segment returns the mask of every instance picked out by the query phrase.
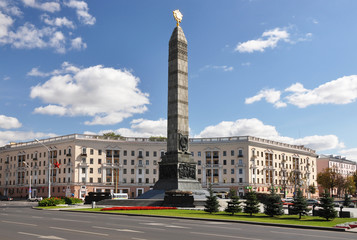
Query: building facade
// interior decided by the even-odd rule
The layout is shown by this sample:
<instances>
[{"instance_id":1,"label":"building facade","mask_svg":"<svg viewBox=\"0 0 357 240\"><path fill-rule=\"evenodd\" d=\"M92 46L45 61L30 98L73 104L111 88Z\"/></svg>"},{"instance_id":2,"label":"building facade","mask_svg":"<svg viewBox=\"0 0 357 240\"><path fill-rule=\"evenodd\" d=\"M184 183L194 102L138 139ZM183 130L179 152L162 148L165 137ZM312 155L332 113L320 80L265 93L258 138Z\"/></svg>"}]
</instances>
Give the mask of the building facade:
<instances>
[{"instance_id":1,"label":"building facade","mask_svg":"<svg viewBox=\"0 0 357 240\"><path fill-rule=\"evenodd\" d=\"M49 178L51 185L50 190L51 196L67 196L84 197L89 192L95 191L120 192L128 193L129 197L135 198L151 188L158 179L158 164L166 151L166 143L157 138L112 138L100 136L77 134L73 134L43 140L21 143L13 143L0 148L0 193L14 197L39 196L48 197ZM317 186L316 179L317 172L315 151L301 146L291 145L264 139L248 136L242 137L210 138L196 138L190 139L190 150L197 165L197 178L204 189L211 183L216 193L224 195L232 188L236 188L240 195L244 195L249 188L261 193L268 193L272 183L284 197L292 196L296 188L300 187L307 196L311 197L307 190L310 185ZM52 163L49 170L48 162Z\"/></svg>"},{"instance_id":2,"label":"building facade","mask_svg":"<svg viewBox=\"0 0 357 240\"><path fill-rule=\"evenodd\" d=\"M349 177L347 176L352 176L357 170L357 162L346 159L346 157L330 155L319 155L317 159L317 168L318 172L322 172L326 169L329 168L340 174L345 178ZM334 189L333 189L331 194L336 195L337 195L338 189L336 188ZM323 192L323 189L320 185L319 188L320 192Z\"/></svg>"}]
</instances>

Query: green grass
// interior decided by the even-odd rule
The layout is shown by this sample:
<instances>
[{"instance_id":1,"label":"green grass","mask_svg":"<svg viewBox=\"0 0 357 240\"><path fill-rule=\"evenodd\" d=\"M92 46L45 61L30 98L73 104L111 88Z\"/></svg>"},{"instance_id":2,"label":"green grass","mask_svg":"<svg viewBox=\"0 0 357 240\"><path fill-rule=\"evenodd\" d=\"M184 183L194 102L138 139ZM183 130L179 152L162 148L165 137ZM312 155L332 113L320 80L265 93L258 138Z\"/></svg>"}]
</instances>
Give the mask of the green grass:
<instances>
[{"instance_id":1,"label":"green grass","mask_svg":"<svg viewBox=\"0 0 357 240\"><path fill-rule=\"evenodd\" d=\"M66 208L70 208L67 206L49 206L43 207L37 206L39 207L35 207L33 208L40 209L47 209L45 210L50 209L57 209Z\"/></svg>"},{"instance_id":2,"label":"green grass","mask_svg":"<svg viewBox=\"0 0 357 240\"><path fill-rule=\"evenodd\" d=\"M251 217L249 215L241 213L231 216L230 214L223 212L216 213L214 214L210 214L200 210L129 210L125 211L104 211L106 212L128 214L140 214L144 215L167 216L184 217L193 218L197 218L229 220L243 221L256 222L275 223L282 224L301 225L308 226L331 227L341 223L357 221L357 218L335 218L334 220L328 221L319 217L305 216L304 215L300 221L298 215L285 215L273 217L270 217L264 214L256 214ZM102 208L98 208L94 209L76 209L76 211L81 211L98 212Z\"/></svg>"}]
</instances>

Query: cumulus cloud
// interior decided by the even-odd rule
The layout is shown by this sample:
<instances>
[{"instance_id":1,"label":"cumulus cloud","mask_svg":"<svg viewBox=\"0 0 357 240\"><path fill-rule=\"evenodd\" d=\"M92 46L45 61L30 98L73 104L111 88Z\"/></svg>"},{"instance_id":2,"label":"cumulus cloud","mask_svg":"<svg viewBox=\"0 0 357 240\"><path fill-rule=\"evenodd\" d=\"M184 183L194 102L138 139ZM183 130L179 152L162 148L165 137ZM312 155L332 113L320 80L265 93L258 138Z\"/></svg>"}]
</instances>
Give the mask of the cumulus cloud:
<instances>
[{"instance_id":1,"label":"cumulus cloud","mask_svg":"<svg viewBox=\"0 0 357 240\"><path fill-rule=\"evenodd\" d=\"M58 75L63 74L72 73L77 73L81 69L68 62L64 62L61 66L61 68L59 69L57 69L51 72L45 72L39 71L39 69L38 67L32 68L30 72L27 73L28 76L41 77L45 77Z\"/></svg>"},{"instance_id":2,"label":"cumulus cloud","mask_svg":"<svg viewBox=\"0 0 357 240\"><path fill-rule=\"evenodd\" d=\"M83 42L81 37L77 37L77 38L71 40L71 49L82 50L80 49L85 49L87 47L86 43Z\"/></svg>"},{"instance_id":3,"label":"cumulus cloud","mask_svg":"<svg viewBox=\"0 0 357 240\"><path fill-rule=\"evenodd\" d=\"M92 25L94 24L96 20L95 17L91 16L89 13L89 9L87 3L83 1L72 0L68 0L70 1L65 2L65 5L71 8L77 9L76 10L76 12L79 20L83 23L88 25Z\"/></svg>"},{"instance_id":4,"label":"cumulus cloud","mask_svg":"<svg viewBox=\"0 0 357 240\"><path fill-rule=\"evenodd\" d=\"M258 101L265 99L268 103L272 103L276 107L284 107L288 104L294 105L300 108L304 108L311 105L324 104L337 104L339 105L348 104L356 101L357 97L357 75L352 75L350 76L345 76L329 82L323 84L319 86L314 89L306 89L301 83L297 83L293 84L284 90L283 92L286 96L281 99L282 92L274 89L262 90L256 95L245 100L245 104L251 104Z\"/></svg>"},{"instance_id":5,"label":"cumulus cloud","mask_svg":"<svg viewBox=\"0 0 357 240\"><path fill-rule=\"evenodd\" d=\"M167 120L165 119L154 120L140 119L136 119L132 121L131 122L131 127L129 128L120 128L116 130L104 130L99 133L101 134L109 132L114 132L121 135L125 137L145 137L147 138L153 136L159 136L166 137L167 135Z\"/></svg>"},{"instance_id":6,"label":"cumulus cloud","mask_svg":"<svg viewBox=\"0 0 357 240\"><path fill-rule=\"evenodd\" d=\"M285 42L289 41L290 36L286 29L277 28L270 30L264 32L260 38L254 40L250 40L242 43L239 43L234 50L242 53L246 52L251 53L256 51L263 52L264 52L266 48L275 48L277 45L279 41L285 41Z\"/></svg>"},{"instance_id":7,"label":"cumulus cloud","mask_svg":"<svg viewBox=\"0 0 357 240\"><path fill-rule=\"evenodd\" d=\"M8 129L19 128L23 125L17 119L13 117L9 117L4 115L0 115L0 128L4 129Z\"/></svg>"},{"instance_id":8,"label":"cumulus cloud","mask_svg":"<svg viewBox=\"0 0 357 240\"><path fill-rule=\"evenodd\" d=\"M320 136L316 135L312 136L307 136L303 138L294 139L294 138L282 136L279 134L275 127L271 125L267 125L258 119L254 118L250 119L241 119L234 121L223 121L216 125L206 127L202 132L194 137L201 137L205 138L214 137L241 136L254 136L281 142L290 144L295 145L303 145L312 149L319 151L334 149L343 148L344 146L343 142L340 142L337 136L333 135L328 135Z\"/></svg>"},{"instance_id":9,"label":"cumulus cloud","mask_svg":"<svg viewBox=\"0 0 357 240\"><path fill-rule=\"evenodd\" d=\"M53 49L57 53L65 53L69 50L84 50L87 46L81 36L76 36L73 31L76 27L74 21L65 17L57 16L60 15L61 6L64 6L76 11L80 22L83 23L93 25L95 22L95 18L88 13L89 9L87 3L80 1L73 1L73 0L64 2L58 1L23 0L19 2L4 0L0 0L0 45L9 45L14 48L21 49ZM35 8L47 12L39 16L42 22L36 24L32 19L27 17L20 9L19 4L22 8L27 7Z\"/></svg>"},{"instance_id":10,"label":"cumulus cloud","mask_svg":"<svg viewBox=\"0 0 357 240\"><path fill-rule=\"evenodd\" d=\"M357 163L357 148L353 148L349 149L341 150L340 153L345 156L346 156L347 159L356 161Z\"/></svg>"},{"instance_id":11,"label":"cumulus cloud","mask_svg":"<svg viewBox=\"0 0 357 240\"><path fill-rule=\"evenodd\" d=\"M61 27L65 27L69 28L74 29L75 27L74 23L65 17L59 18L61 17L58 17L51 19L49 15L45 14L41 16L42 21L48 25L52 26Z\"/></svg>"},{"instance_id":12,"label":"cumulus cloud","mask_svg":"<svg viewBox=\"0 0 357 240\"><path fill-rule=\"evenodd\" d=\"M33 140L37 138L44 138L55 137L56 135L57 134L49 133L35 132L13 131L0 131L0 146L3 146L11 142L18 142L29 141Z\"/></svg>"},{"instance_id":13,"label":"cumulus cloud","mask_svg":"<svg viewBox=\"0 0 357 240\"><path fill-rule=\"evenodd\" d=\"M59 3L56 1L51 1L43 2L35 0L22 0L25 6L34 8L45 11L53 13L54 12L60 11L61 8Z\"/></svg>"},{"instance_id":14,"label":"cumulus cloud","mask_svg":"<svg viewBox=\"0 0 357 240\"><path fill-rule=\"evenodd\" d=\"M274 89L266 89L262 90L256 95L252 97L244 99L246 104L251 104L253 103L261 100L264 99L268 102L274 104L274 105L276 108L285 107L286 105L287 104L281 101L280 100L281 92Z\"/></svg>"},{"instance_id":15,"label":"cumulus cloud","mask_svg":"<svg viewBox=\"0 0 357 240\"><path fill-rule=\"evenodd\" d=\"M32 87L30 96L33 98L38 98L49 105L39 107L34 110L35 113L48 114L54 114L64 116L88 116L92 117L92 121L86 121L85 124L90 125L106 125L119 123L124 119L130 117L135 114L144 113L147 109L146 105L149 104L148 94L141 92L138 86L140 80L127 70L123 69L108 68L99 65L86 68L78 68L76 72L68 72L65 74L56 74L51 76L49 80L44 83ZM70 66L67 62L64 66Z\"/></svg>"}]
</instances>

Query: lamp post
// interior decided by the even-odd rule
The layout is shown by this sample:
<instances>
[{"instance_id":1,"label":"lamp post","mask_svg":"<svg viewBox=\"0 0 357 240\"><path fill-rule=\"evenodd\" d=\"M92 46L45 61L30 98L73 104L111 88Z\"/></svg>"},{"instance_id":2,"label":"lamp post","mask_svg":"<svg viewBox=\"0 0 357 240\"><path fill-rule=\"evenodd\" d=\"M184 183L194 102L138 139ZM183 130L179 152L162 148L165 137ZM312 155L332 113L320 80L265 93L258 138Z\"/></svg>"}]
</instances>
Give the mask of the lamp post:
<instances>
[{"instance_id":1,"label":"lamp post","mask_svg":"<svg viewBox=\"0 0 357 240\"><path fill-rule=\"evenodd\" d=\"M50 153L50 149L44 144L37 139L35 139L36 141L47 149L48 153L48 198L52 197L51 196L51 168Z\"/></svg>"},{"instance_id":2,"label":"lamp post","mask_svg":"<svg viewBox=\"0 0 357 240\"><path fill-rule=\"evenodd\" d=\"M31 171L29 173L29 198L32 198L32 194L31 181ZM23 163L25 163L27 168L31 170L29 165L26 161L23 161Z\"/></svg>"}]
</instances>

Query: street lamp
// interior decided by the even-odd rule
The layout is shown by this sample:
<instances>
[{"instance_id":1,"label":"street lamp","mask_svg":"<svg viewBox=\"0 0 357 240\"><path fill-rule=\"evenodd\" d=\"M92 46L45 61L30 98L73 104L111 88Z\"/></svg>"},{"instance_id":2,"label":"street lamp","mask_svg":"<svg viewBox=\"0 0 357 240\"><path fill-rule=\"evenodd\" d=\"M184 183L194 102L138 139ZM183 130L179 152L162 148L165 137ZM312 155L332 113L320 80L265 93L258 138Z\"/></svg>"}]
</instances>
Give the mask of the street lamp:
<instances>
[{"instance_id":1,"label":"street lamp","mask_svg":"<svg viewBox=\"0 0 357 240\"><path fill-rule=\"evenodd\" d=\"M29 198L31 199L32 198L32 194L31 181L31 171L29 173ZM23 161L23 163L25 163L27 168L30 170L31 170L29 165L26 161Z\"/></svg>"},{"instance_id":2,"label":"street lamp","mask_svg":"<svg viewBox=\"0 0 357 240\"><path fill-rule=\"evenodd\" d=\"M50 153L50 149L44 144L37 139L34 140L36 141L47 149L48 153L48 198L52 197L51 196L51 168Z\"/></svg>"}]
</instances>

